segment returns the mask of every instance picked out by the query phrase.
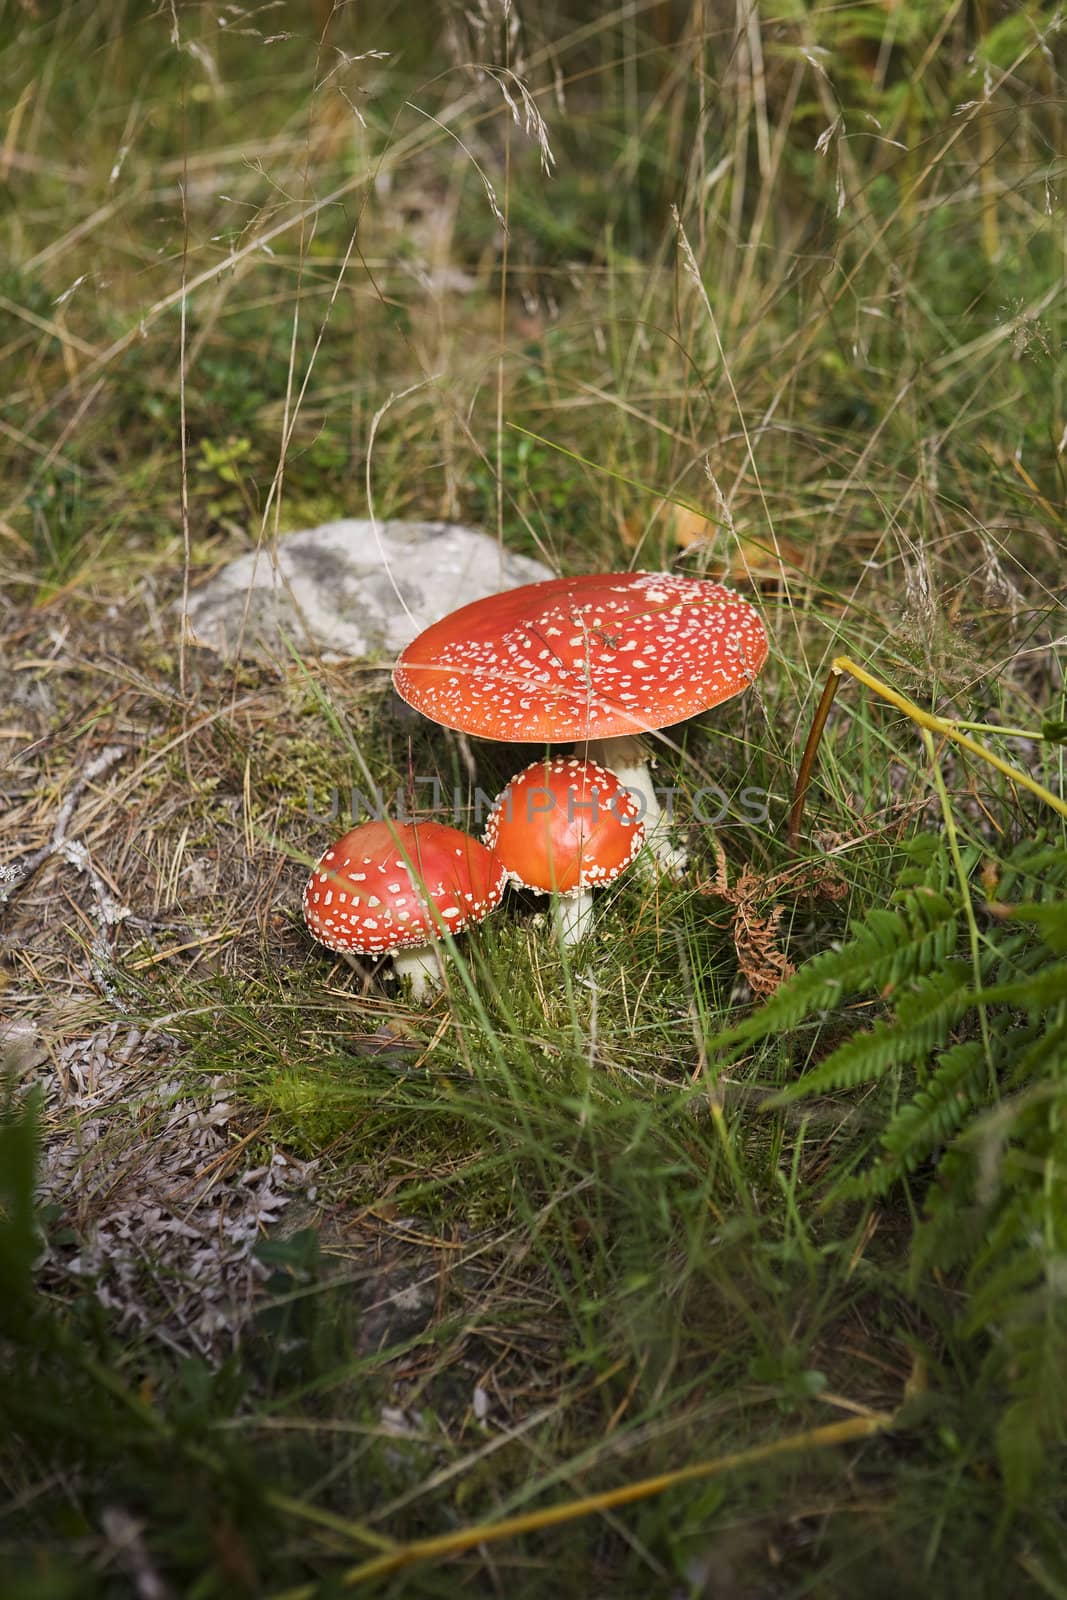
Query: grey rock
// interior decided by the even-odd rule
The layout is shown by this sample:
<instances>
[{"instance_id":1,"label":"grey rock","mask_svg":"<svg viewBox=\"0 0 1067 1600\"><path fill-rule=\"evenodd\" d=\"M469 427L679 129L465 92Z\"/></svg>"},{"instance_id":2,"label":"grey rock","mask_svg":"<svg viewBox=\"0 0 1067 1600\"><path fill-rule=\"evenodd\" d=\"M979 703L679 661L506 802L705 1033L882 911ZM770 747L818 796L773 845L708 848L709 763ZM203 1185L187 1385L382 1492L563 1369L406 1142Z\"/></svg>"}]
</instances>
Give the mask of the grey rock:
<instances>
[{"instance_id":1,"label":"grey rock","mask_svg":"<svg viewBox=\"0 0 1067 1600\"><path fill-rule=\"evenodd\" d=\"M347 657L393 657L426 626L472 600L556 575L541 562L503 550L488 535L456 524L345 519L281 537L273 560L271 546L232 561L189 599L189 625L194 640L225 655L287 657L283 634L298 648L329 660Z\"/></svg>"}]
</instances>

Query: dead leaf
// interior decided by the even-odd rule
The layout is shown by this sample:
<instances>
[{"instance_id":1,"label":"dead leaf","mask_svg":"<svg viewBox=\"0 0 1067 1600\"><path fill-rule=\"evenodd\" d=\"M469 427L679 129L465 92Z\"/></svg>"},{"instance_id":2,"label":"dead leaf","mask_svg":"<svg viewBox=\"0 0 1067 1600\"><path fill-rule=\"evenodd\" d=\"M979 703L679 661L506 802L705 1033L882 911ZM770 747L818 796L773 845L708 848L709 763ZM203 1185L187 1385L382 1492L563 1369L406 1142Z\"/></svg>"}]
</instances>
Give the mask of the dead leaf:
<instances>
[{"instance_id":1,"label":"dead leaf","mask_svg":"<svg viewBox=\"0 0 1067 1600\"><path fill-rule=\"evenodd\" d=\"M806 892L817 893L833 900L841 899L848 891L847 883L833 867L819 862L803 863L799 869L789 868L768 878L744 865L732 884L728 880L726 855L720 844L715 840L716 870L712 878L699 886L701 892L715 894L731 907L731 931L740 971L757 1002L768 999L796 970L778 943L778 928L786 907L782 901L766 906L786 888L792 893Z\"/></svg>"},{"instance_id":2,"label":"dead leaf","mask_svg":"<svg viewBox=\"0 0 1067 1600\"><path fill-rule=\"evenodd\" d=\"M717 840L714 844L717 865L715 875L703 888L719 896L732 908L731 929L740 971L747 982L755 1000L761 1001L773 994L795 969L777 943L777 930L785 909L784 903L774 904L768 914L759 909L768 900L768 881L745 866L732 885L728 882L726 854Z\"/></svg>"}]
</instances>

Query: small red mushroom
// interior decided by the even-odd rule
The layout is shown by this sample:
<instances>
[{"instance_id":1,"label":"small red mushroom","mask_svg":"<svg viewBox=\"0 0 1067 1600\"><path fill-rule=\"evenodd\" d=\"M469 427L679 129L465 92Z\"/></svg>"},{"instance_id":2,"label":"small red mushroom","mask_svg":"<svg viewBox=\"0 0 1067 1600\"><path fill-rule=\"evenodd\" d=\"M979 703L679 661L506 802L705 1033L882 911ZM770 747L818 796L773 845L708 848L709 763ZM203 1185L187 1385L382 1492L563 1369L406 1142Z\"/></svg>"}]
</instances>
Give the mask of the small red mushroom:
<instances>
[{"instance_id":1,"label":"small red mushroom","mask_svg":"<svg viewBox=\"0 0 1067 1600\"><path fill-rule=\"evenodd\" d=\"M402 698L429 718L464 733L504 741L577 741L585 754L609 767L643 797L647 837L659 830L662 849L665 840L652 781L640 746L632 736L670 726L732 697L751 685L767 657L768 638L757 609L732 591L710 580L660 573L626 572L551 579L471 603L423 631L402 653L394 670L394 684Z\"/></svg>"},{"instance_id":2,"label":"small red mushroom","mask_svg":"<svg viewBox=\"0 0 1067 1600\"><path fill-rule=\"evenodd\" d=\"M432 946L444 933L455 934L485 919L501 901L507 877L505 869L480 842L461 831L436 822L402 823L384 820L364 823L349 831L323 854L303 891L303 911L309 931L318 942L337 952L393 957L396 976L411 978L413 999L424 999L437 972Z\"/></svg>"},{"instance_id":3,"label":"small red mushroom","mask_svg":"<svg viewBox=\"0 0 1067 1600\"><path fill-rule=\"evenodd\" d=\"M613 774L594 762L562 757L539 759L515 776L496 799L483 835L485 844L503 864L513 882L538 892L553 892L567 902L560 910L559 925L564 943L576 943L588 929L592 905L591 887L610 883L631 863L643 842L644 832L636 802Z\"/></svg>"}]
</instances>

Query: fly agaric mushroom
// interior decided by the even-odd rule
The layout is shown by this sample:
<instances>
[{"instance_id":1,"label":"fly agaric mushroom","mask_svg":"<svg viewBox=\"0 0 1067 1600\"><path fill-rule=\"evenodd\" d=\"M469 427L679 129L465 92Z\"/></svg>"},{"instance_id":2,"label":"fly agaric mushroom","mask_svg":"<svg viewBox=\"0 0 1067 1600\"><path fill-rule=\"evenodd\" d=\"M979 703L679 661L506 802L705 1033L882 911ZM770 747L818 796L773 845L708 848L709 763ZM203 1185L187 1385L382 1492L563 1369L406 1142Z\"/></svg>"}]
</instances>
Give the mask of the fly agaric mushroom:
<instances>
[{"instance_id":1,"label":"fly agaric mushroom","mask_svg":"<svg viewBox=\"0 0 1067 1600\"><path fill-rule=\"evenodd\" d=\"M506 870L479 841L458 830L436 822L404 823L383 820L364 823L349 831L322 855L303 892L303 910L308 929L317 941L336 952L393 957L395 976L411 978L412 997L421 1002L436 985L438 970L433 945L444 933L455 934L485 919L501 902L507 878Z\"/></svg>"},{"instance_id":2,"label":"fly agaric mushroom","mask_svg":"<svg viewBox=\"0 0 1067 1600\"><path fill-rule=\"evenodd\" d=\"M592 910L591 887L610 883L630 864L643 842L644 832L634 800L613 774L594 762L558 757L536 761L515 776L496 799L483 835L485 844L503 864L512 882L531 890L556 893L560 937L565 944L576 944L587 930Z\"/></svg>"},{"instance_id":3,"label":"fly agaric mushroom","mask_svg":"<svg viewBox=\"0 0 1067 1600\"><path fill-rule=\"evenodd\" d=\"M714 581L662 573L624 572L561 578L528 585L466 605L423 631L402 653L394 670L394 685L402 698L429 718L464 733L504 741L578 741L584 754L610 768L625 786L643 796L646 835L661 863L679 869L685 857L671 850L638 735L670 726L736 695L752 684L766 657L769 642L760 616L751 603Z\"/></svg>"}]
</instances>

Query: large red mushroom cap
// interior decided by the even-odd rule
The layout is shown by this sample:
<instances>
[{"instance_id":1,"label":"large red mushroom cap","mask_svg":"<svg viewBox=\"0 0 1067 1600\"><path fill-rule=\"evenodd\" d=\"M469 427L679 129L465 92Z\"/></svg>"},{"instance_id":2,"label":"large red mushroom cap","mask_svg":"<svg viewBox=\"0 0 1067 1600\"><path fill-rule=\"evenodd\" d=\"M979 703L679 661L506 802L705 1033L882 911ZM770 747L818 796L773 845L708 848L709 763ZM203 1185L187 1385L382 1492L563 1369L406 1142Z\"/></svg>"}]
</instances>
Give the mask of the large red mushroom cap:
<instances>
[{"instance_id":1,"label":"large red mushroom cap","mask_svg":"<svg viewBox=\"0 0 1067 1600\"><path fill-rule=\"evenodd\" d=\"M633 860L645 837L639 809L628 790L611 773L594 762L558 757L536 761L513 778L496 800L487 822L483 840L514 882L536 891L566 894L609 883Z\"/></svg>"},{"instance_id":2,"label":"large red mushroom cap","mask_svg":"<svg viewBox=\"0 0 1067 1600\"><path fill-rule=\"evenodd\" d=\"M373 820L353 828L324 853L304 889L303 909L308 928L316 940L332 950L380 956L430 943L446 931L454 934L483 919L501 902L507 878L505 869L480 842L461 831L436 822L405 823Z\"/></svg>"},{"instance_id":3,"label":"large red mushroom cap","mask_svg":"<svg viewBox=\"0 0 1067 1600\"><path fill-rule=\"evenodd\" d=\"M757 609L734 592L710 580L656 573L627 572L562 578L528 585L466 605L422 632L401 654L392 676L399 695L428 718L465 733L505 741L569 741L607 738L655 730L676 723L736 695L751 684L766 659L768 639Z\"/></svg>"}]
</instances>

